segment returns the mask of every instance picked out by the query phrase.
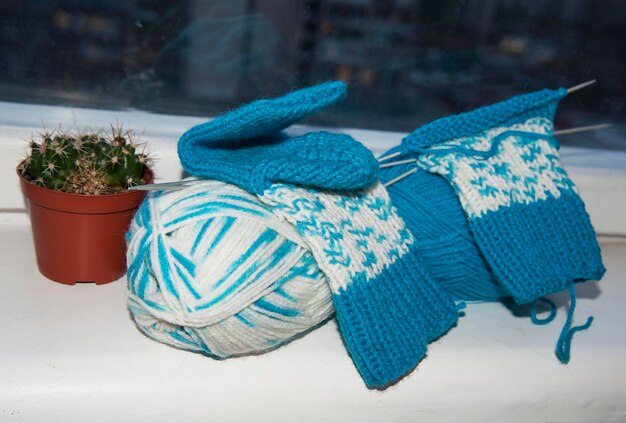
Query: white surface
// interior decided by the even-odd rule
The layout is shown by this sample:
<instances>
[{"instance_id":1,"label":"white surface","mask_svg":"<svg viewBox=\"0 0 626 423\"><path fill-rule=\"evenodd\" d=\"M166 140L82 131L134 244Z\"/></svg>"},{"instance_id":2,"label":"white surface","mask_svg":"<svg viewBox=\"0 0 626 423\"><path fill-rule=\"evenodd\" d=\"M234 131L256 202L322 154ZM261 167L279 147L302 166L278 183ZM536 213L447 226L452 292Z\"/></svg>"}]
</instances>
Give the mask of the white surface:
<instances>
[{"instance_id":1,"label":"white surface","mask_svg":"<svg viewBox=\"0 0 626 423\"><path fill-rule=\"evenodd\" d=\"M125 279L101 287L92 284L68 286L50 282L37 272L28 221L22 214L0 216L0 265L3 275L0 296L0 421L32 422L73 421L107 422L116 421L186 422L195 421L235 422L240 421L314 422L337 421L381 422L403 421L584 422L626 422L626 339L625 274L626 240L603 240L602 245L608 272L601 284L590 282L580 287L575 321L580 324L590 313L596 317L590 330L575 335L570 365L560 365L552 353L565 316L564 295L553 296L561 306L556 321L547 326L533 326L527 317L515 317L501 304L470 304L458 326L429 347L429 354L412 374L386 391L369 391L365 387L345 351L334 321L290 344L265 355L220 361L161 345L142 335L133 325L126 310Z\"/></svg>"},{"instance_id":2,"label":"white surface","mask_svg":"<svg viewBox=\"0 0 626 423\"><path fill-rule=\"evenodd\" d=\"M155 170L159 181L178 179L181 173L174 144L185 129L204 119L156 115L140 112L113 112L0 103L0 362L0 421L33 422L47 421L134 422L206 421L221 422L241 421L314 422L337 421L382 422L404 421L599 422L626 421L626 284L626 238L607 238L601 242L608 273L600 285L590 282L580 287L575 323L581 324L590 313L596 317L591 329L574 336L571 364L560 365L552 351L565 317L566 295L553 295L560 306L557 320L548 326L533 326L528 317L516 317L502 304L470 304L456 329L429 346L429 355L410 376L384 392L367 390L343 347L334 321L298 340L269 354L221 361L163 346L143 336L134 326L126 309L125 280L102 286L88 285L66 286L48 281L37 272L30 231L14 170L26 138L38 128L72 124L103 126L116 121L141 131L158 159ZM563 148L563 156L571 176L580 188L598 232L626 235L626 154ZM399 141L403 134L353 130L345 130L378 153Z\"/></svg>"}]
</instances>

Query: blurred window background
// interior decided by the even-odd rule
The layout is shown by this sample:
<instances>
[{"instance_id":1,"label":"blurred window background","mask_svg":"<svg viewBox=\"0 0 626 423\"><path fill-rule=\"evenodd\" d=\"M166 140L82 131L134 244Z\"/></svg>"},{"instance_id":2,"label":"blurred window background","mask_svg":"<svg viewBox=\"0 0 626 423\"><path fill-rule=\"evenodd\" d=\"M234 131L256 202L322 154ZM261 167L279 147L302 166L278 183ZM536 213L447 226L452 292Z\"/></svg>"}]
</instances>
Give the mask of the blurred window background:
<instances>
[{"instance_id":1,"label":"blurred window background","mask_svg":"<svg viewBox=\"0 0 626 423\"><path fill-rule=\"evenodd\" d=\"M307 121L312 124L407 132L435 118L465 111L519 94L543 88L567 87L595 78L598 83L563 100L556 119L559 129L609 122L613 128L563 137L563 143L595 148L626 149L626 2L618 0L133 0L119 1L91 0L1 0L0 5L0 101L65 105L110 109L138 109L168 114L213 115L259 97L270 96L330 79L342 79L351 83L348 101Z\"/></svg>"}]
</instances>

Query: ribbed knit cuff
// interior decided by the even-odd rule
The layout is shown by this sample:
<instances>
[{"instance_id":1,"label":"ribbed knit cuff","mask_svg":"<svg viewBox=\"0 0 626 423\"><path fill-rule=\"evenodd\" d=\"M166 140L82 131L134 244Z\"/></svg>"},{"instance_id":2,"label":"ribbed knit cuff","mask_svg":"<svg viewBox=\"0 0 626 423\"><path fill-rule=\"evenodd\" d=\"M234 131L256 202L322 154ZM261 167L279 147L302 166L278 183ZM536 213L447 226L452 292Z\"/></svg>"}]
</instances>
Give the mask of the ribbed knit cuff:
<instances>
[{"instance_id":1,"label":"ribbed knit cuff","mask_svg":"<svg viewBox=\"0 0 626 423\"><path fill-rule=\"evenodd\" d=\"M360 279L333 295L337 318L346 347L368 388L383 388L395 382L411 371L425 355L427 343L445 334L458 321L458 313L454 304L438 285L426 274L424 264L414 248L384 270L373 280Z\"/></svg>"},{"instance_id":2,"label":"ribbed knit cuff","mask_svg":"<svg viewBox=\"0 0 626 423\"><path fill-rule=\"evenodd\" d=\"M570 190L564 190L558 198L551 197L545 200L524 204L514 204L469 220L471 229L478 244L496 276L511 294L517 303L525 303L545 295L563 290L577 280L599 280L605 271L596 237L583 203L577 194Z\"/></svg>"}]
</instances>

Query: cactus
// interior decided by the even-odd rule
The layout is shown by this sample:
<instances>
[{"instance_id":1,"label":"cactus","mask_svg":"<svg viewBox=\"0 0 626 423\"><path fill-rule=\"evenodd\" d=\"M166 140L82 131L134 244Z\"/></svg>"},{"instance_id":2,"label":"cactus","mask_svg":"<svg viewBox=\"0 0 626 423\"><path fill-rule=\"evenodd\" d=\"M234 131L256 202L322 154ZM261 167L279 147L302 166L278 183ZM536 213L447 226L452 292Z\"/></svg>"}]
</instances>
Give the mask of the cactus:
<instances>
[{"instance_id":1,"label":"cactus","mask_svg":"<svg viewBox=\"0 0 626 423\"><path fill-rule=\"evenodd\" d=\"M29 151L21 167L21 173L32 182L43 187L68 193L92 195L119 193L131 186L142 184L142 176L145 166L149 164L149 157L142 151L138 151L139 146L133 140L132 131L123 131L121 127L117 128L112 127L110 135L102 132L79 133L59 130L52 133L45 132L39 135L38 140L31 140L28 147Z\"/></svg>"}]
</instances>

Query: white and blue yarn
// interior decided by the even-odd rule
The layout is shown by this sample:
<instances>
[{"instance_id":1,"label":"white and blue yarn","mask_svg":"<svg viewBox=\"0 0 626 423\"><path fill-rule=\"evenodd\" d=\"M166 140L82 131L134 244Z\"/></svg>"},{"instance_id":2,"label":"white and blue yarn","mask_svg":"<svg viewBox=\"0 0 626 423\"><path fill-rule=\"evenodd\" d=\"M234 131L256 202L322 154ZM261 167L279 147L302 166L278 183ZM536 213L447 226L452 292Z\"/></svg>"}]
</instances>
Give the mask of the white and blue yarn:
<instances>
[{"instance_id":1,"label":"white and blue yarn","mask_svg":"<svg viewBox=\"0 0 626 423\"><path fill-rule=\"evenodd\" d=\"M280 220L252 195L237 187L218 181L204 180L179 191L150 193L135 216L128 233L128 288L129 308L139 329L156 340L180 348L204 353L219 358L261 352L285 343L328 319L333 312L329 288L310 251L297 231L290 225Z\"/></svg>"}]
</instances>

